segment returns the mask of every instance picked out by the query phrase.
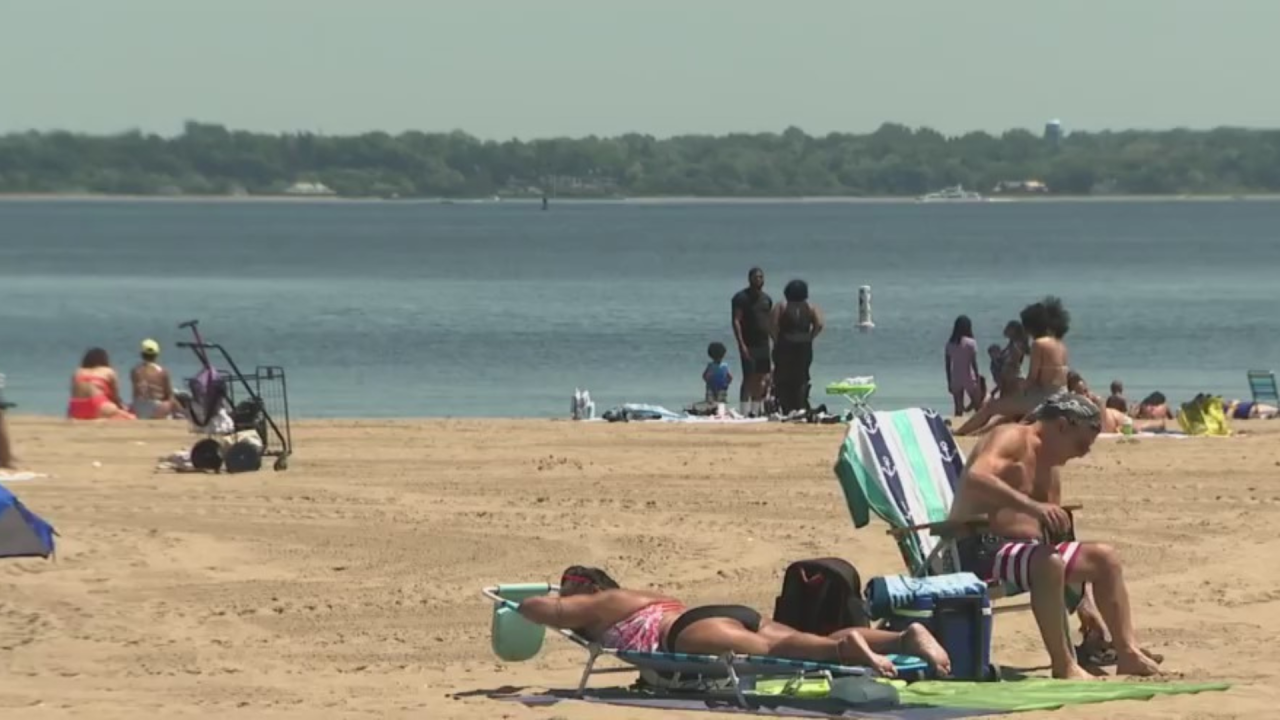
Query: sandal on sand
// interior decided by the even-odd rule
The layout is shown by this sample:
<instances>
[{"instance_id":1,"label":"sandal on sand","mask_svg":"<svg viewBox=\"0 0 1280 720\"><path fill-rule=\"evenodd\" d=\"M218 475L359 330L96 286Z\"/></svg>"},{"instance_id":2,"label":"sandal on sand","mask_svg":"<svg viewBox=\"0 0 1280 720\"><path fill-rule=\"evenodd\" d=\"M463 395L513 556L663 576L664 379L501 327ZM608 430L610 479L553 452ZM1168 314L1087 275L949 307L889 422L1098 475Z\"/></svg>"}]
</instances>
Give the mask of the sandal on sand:
<instances>
[{"instance_id":1,"label":"sandal on sand","mask_svg":"<svg viewBox=\"0 0 1280 720\"><path fill-rule=\"evenodd\" d=\"M1090 634L1085 636L1084 641L1075 648L1078 662L1083 665L1095 667L1107 667L1117 664L1117 655L1114 646L1099 635ZM1152 652L1145 648L1141 648L1142 652L1152 659L1157 664L1162 664L1164 659L1162 654Z\"/></svg>"}]
</instances>

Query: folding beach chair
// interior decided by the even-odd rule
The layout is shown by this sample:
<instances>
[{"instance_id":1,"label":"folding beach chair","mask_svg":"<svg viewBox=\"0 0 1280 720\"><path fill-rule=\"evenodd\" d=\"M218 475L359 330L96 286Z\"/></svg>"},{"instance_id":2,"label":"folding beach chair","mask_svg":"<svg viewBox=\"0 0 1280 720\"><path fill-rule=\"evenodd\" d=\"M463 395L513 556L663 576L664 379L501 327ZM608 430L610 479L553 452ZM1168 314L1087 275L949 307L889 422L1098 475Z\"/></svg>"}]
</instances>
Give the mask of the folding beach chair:
<instances>
[{"instance_id":1,"label":"folding beach chair","mask_svg":"<svg viewBox=\"0 0 1280 720\"><path fill-rule=\"evenodd\" d=\"M861 416L873 412L870 402L870 397L877 391L877 386L873 377L857 377L829 383L825 390L827 395L844 397L851 405L855 416Z\"/></svg>"},{"instance_id":2,"label":"folding beach chair","mask_svg":"<svg viewBox=\"0 0 1280 720\"><path fill-rule=\"evenodd\" d=\"M744 693L744 679L786 678L797 687L805 680L817 676L830 681L840 677L874 677L878 672L872 668L796 660L785 658L727 653L720 655L698 655L685 653L621 651L603 647L569 630L557 629L560 634L586 651L588 656L576 693L581 698L591 676L597 674L639 671L641 679L652 687L712 694L731 692L741 706L750 708ZM492 645L495 654L507 661L529 660L540 650L545 627L528 620L518 613L519 600L558 592L558 587L547 583L497 585L484 588L482 594L493 602ZM927 667L923 660L908 656L891 655L900 677L916 675L922 677ZM631 667L596 668L596 663L604 655L625 663Z\"/></svg>"},{"instance_id":3,"label":"folding beach chair","mask_svg":"<svg viewBox=\"0 0 1280 720\"><path fill-rule=\"evenodd\" d=\"M1274 404L1280 404L1280 391L1278 391L1275 373L1271 371L1249 370L1247 376L1252 397L1254 402L1264 402Z\"/></svg>"},{"instance_id":4,"label":"folding beach chair","mask_svg":"<svg viewBox=\"0 0 1280 720\"><path fill-rule=\"evenodd\" d=\"M959 479L966 461L943 418L930 409L912 409L866 414L851 422L834 466L856 529L869 525L871 513L887 523L910 574L915 577L950 574L963 571L955 539L962 532L983 527L984 517L957 523L948 519ZM994 600L1023 593L1018 587L988 581L990 597ZM994 612L1026 609L1029 605L1004 605L993 608Z\"/></svg>"}]
</instances>

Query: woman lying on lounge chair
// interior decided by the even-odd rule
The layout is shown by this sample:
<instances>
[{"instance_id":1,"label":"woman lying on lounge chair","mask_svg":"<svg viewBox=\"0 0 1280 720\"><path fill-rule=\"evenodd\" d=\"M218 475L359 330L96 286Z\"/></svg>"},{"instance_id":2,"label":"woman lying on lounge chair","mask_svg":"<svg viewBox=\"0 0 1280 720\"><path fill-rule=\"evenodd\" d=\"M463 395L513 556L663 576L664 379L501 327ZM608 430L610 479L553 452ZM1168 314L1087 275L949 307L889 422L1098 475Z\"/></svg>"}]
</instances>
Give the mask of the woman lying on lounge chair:
<instances>
[{"instance_id":1,"label":"woman lying on lounge chair","mask_svg":"<svg viewBox=\"0 0 1280 720\"><path fill-rule=\"evenodd\" d=\"M568 568L561 577L559 595L529 598L520 603L519 612L534 622L575 632L607 648L643 652L673 652L715 655L732 652L875 668L885 675L895 675L894 663L883 655L889 653L910 654L924 659L940 675L950 674L950 662L947 654L923 626L913 625L903 633L865 628L846 628L826 637L804 633L762 617L756 611L743 606L723 605L688 608L678 600L653 592L623 589L601 569L576 566Z\"/></svg>"}]
</instances>

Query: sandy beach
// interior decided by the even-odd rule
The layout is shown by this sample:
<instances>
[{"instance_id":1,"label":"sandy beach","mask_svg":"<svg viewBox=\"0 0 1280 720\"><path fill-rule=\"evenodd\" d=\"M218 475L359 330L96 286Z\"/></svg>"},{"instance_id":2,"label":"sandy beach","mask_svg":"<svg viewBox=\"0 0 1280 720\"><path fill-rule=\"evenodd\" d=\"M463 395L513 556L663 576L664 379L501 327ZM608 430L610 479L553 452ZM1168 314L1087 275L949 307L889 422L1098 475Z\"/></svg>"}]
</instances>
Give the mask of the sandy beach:
<instances>
[{"instance_id":1,"label":"sandy beach","mask_svg":"<svg viewBox=\"0 0 1280 720\"><path fill-rule=\"evenodd\" d=\"M879 523L854 532L831 468L843 426L716 426L575 424L567 421L327 421L295 426L297 453L288 472L229 476L157 473L156 458L191 444L181 423L70 424L60 419L9 418L16 451L26 467L51 477L8 485L29 507L56 525L62 536L57 560L0 560L0 714L36 718L236 717L241 718L661 718L664 712L567 702L539 710L482 696L497 687L564 688L576 684L581 651L550 635L540 657L522 665L500 665L488 647L488 607L477 592L484 583L552 580L571 562L604 566L626 585L659 587L689 602L741 602L769 614L788 561L832 554L852 560L865 578L903 570L893 544ZM1141 637L1177 678L1235 682L1230 692L1073 708L1017 718L1265 718L1280 704L1280 662L1269 654L1280 629L1280 540L1267 532L1280 517L1280 422L1235 423L1249 434L1226 439L1145 439L1134 445L1107 439L1065 471L1065 500L1081 504L1080 535L1117 544L1125 561ZM998 619L993 656L1003 665L1045 675L1047 662L1028 612ZM630 682L624 675L598 678L597 684Z\"/></svg>"}]
</instances>

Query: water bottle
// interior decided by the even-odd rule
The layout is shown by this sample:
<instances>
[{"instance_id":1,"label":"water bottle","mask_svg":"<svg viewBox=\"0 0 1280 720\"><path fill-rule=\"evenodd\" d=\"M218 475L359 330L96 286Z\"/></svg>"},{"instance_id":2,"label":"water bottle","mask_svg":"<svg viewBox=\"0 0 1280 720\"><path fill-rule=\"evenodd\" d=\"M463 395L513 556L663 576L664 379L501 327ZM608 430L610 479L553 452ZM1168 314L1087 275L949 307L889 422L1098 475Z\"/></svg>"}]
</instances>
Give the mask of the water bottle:
<instances>
[{"instance_id":1,"label":"water bottle","mask_svg":"<svg viewBox=\"0 0 1280 720\"><path fill-rule=\"evenodd\" d=\"M581 395L582 409L582 419L594 419L595 415L595 405L591 398L590 394L588 390L583 390Z\"/></svg>"},{"instance_id":2,"label":"water bottle","mask_svg":"<svg viewBox=\"0 0 1280 720\"><path fill-rule=\"evenodd\" d=\"M571 402L571 417L573 420L577 420L581 419L582 401L582 393L579 388L575 388Z\"/></svg>"}]
</instances>

